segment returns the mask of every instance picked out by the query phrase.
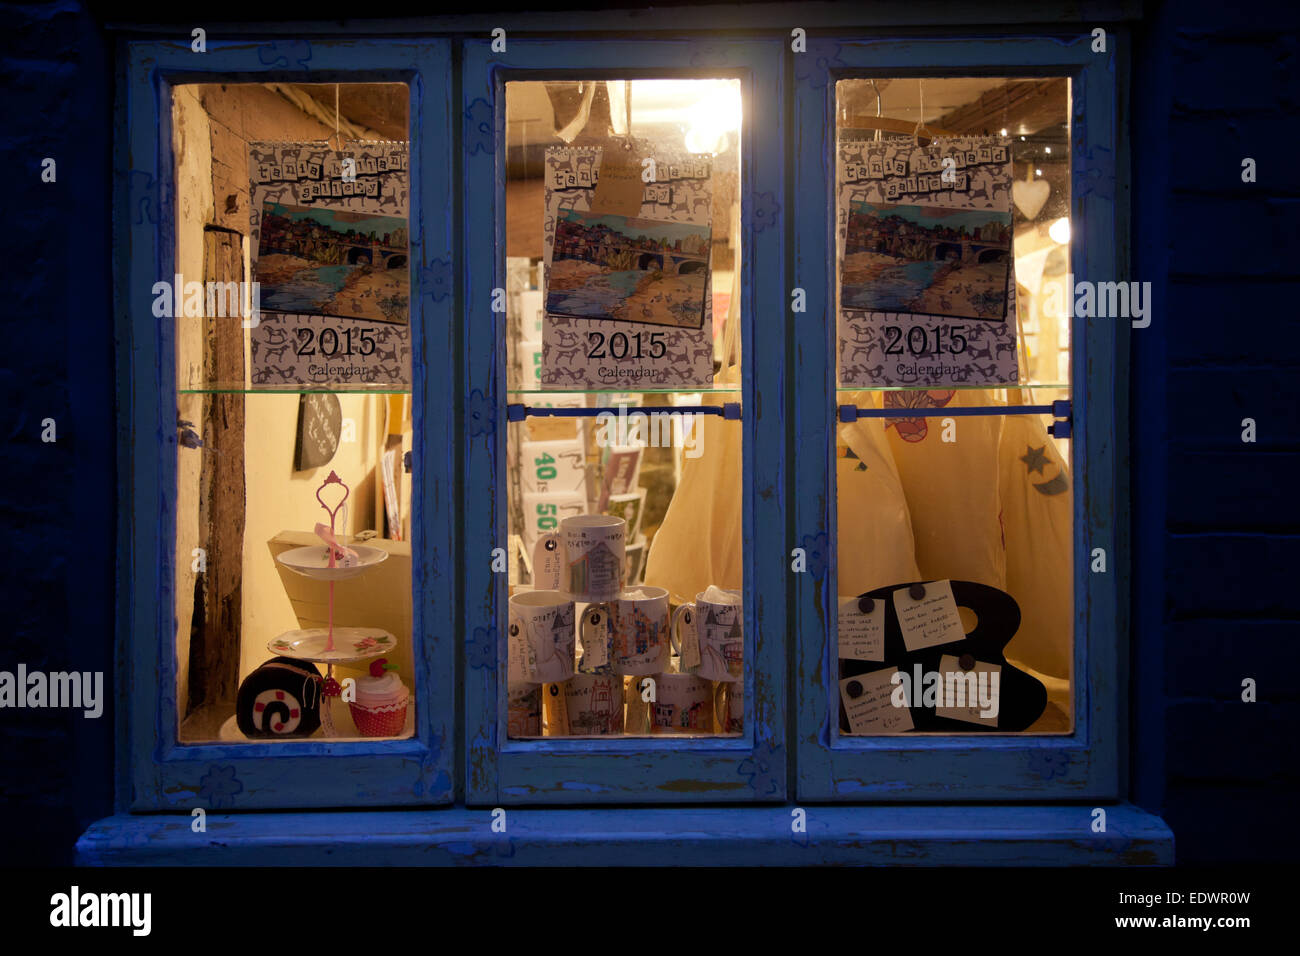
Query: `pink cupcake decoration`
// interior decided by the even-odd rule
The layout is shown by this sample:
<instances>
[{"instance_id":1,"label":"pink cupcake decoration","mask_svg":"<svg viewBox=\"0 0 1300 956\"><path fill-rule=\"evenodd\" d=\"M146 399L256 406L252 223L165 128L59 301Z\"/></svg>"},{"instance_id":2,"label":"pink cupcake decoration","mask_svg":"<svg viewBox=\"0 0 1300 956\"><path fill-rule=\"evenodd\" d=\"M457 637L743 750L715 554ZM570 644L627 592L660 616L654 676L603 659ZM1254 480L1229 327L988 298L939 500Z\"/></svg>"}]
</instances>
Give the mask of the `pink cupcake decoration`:
<instances>
[{"instance_id":1,"label":"pink cupcake decoration","mask_svg":"<svg viewBox=\"0 0 1300 956\"><path fill-rule=\"evenodd\" d=\"M368 676L356 680L356 700L348 703L351 713L359 732L365 737L389 737L398 736L404 731L410 694L393 667L387 664L387 658L378 658L370 663Z\"/></svg>"}]
</instances>

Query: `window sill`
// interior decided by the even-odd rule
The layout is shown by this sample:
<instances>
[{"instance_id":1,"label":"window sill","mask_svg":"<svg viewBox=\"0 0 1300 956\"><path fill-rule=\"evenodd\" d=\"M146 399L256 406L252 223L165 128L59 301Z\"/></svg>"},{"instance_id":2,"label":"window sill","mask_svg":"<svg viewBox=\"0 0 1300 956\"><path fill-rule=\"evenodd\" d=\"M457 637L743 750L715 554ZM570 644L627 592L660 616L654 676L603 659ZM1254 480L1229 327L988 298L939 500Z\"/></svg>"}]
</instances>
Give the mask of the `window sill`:
<instances>
[{"instance_id":1,"label":"window sill","mask_svg":"<svg viewBox=\"0 0 1300 956\"><path fill-rule=\"evenodd\" d=\"M508 809L505 833L492 833L492 811L486 808L407 811L299 812L251 814L207 814L207 833L192 833L189 815L116 815L93 824L77 842L77 861L82 866L261 865L647 865L808 865L1157 866L1173 864L1173 834L1161 819L1129 804L1106 806L1107 833L1093 833L1091 806L806 806L806 833L792 833L793 807Z\"/></svg>"}]
</instances>

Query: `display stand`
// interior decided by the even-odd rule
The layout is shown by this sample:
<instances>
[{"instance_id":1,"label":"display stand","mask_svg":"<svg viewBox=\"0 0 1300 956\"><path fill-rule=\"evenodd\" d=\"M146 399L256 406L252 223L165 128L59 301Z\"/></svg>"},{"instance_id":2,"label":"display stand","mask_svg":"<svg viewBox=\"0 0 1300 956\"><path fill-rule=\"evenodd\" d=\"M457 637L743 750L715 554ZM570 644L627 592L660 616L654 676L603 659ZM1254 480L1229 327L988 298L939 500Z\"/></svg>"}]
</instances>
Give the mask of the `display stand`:
<instances>
[{"instance_id":1,"label":"display stand","mask_svg":"<svg viewBox=\"0 0 1300 956\"><path fill-rule=\"evenodd\" d=\"M324 737L338 737L332 717L331 699L341 695L341 686L334 676L334 664L355 663L391 652L396 646L396 636L380 628L334 627L334 600L335 582L361 575L387 558L387 552L373 547L343 545L336 536L336 517L350 495L350 488L332 471L316 492L316 498L331 519L328 528L322 522L316 525L316 533L325 543L325 549L313 546L292 549L279 555L276 559L292 572L329 583L329 615L327 627L285 631L268 644L268 649L278 656L327 665L327 674L322 695L321 721ZM333 508L325 503L321 493L332 483L343 488L343 496Z\"/></svg>"}]
</instances>

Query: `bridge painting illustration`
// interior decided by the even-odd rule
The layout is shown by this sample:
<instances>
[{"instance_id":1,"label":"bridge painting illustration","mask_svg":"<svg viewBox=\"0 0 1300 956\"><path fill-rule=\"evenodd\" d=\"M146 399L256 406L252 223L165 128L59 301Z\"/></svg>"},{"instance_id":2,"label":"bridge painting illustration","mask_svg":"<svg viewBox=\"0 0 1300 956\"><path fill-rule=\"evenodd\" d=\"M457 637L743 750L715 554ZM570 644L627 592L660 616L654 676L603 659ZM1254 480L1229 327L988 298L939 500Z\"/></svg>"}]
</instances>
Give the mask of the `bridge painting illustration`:
<instances>
[{"instance_id":1,"label":"bridge painting illustration","mask_svg":"<svg viewBox=\"0 0 1300 956\"><path fill-rule=\"evenodd\" d=\"M609 215L594 215L576 210L563 210L557 222L547 289L547 311L552 314L594 319L607 319L698 330L703 323L705 290L707 285L710 232L709 226Z\"/></svg>"},{"instance_id":2,"label":"bridge painting illustration","mask_svg":"<svg viewBox=\"0 0 1300 956\"><path fill-rule=\"evenodd\" d=\"M841 291L843 308L882 312L909 313L985 320L1005 320L1011 252L1011 212L914 205L898 205L851 202L846 232Z\"/></svg>"},{"instance_id":3,"label":"bridge painting illustration","mask_svg":"<svg viewBox=\"0 0 1300 956\"><path fill-rule=\"evenodd\" d=\"M269 202L263 204L258 254L255 273L262 289L262 307L265 311L325 315L362 320L404 324L408 321L409 281L408 223L405 217L383 216Z\"/></svg>"}]
</instances>

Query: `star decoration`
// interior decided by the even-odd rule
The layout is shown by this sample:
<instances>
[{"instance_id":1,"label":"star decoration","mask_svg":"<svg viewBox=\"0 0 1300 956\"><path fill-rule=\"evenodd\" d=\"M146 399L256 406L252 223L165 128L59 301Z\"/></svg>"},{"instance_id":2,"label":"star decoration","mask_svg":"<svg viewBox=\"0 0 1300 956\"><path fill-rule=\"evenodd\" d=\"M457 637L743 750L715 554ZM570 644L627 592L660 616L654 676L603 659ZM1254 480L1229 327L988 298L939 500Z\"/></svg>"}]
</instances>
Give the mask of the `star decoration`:
<instances>
[{"instance_id":1,"label":"star decoration","mask_svg":"<svg viewBox=\"0 0 1300 956\"><path fill-rule=\"evenodd\" d=\"M1028 445L1026 451L1026 455L1020 457L1020 460L1026 464L1028 473L1036 472L1041 475L1044 474L1044 468L1048 461L1045 452L1045 446L1035 449Z\"/></svg>"}]
</instances>

